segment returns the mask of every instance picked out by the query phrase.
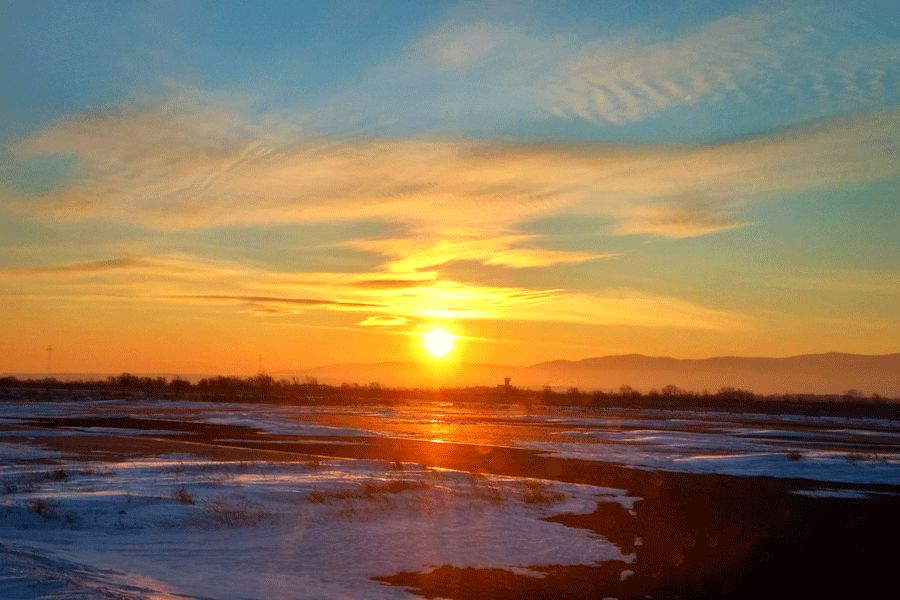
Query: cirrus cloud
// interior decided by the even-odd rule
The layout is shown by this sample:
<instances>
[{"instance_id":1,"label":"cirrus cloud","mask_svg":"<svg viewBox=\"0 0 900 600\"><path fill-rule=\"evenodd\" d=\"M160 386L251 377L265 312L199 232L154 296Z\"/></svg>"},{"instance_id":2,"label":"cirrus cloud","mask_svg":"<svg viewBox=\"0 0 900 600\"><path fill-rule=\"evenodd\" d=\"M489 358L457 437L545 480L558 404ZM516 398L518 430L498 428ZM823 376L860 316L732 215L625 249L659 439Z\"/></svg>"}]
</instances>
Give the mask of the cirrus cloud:
<instances>
[{"instance_id":1,"label":"cirrus cloud","mask_svg":"<svg viewBox=\"0 0 900 600\"><path fill-rule=\"evenodd\" d=\"M743 225L736 215L748 203L762 196L887 178L895 174L900 142L897 110L824 122L759 137L715 144L678 146L541 143L499 143L480 140L414 137L349 139L316 137L296 132L285 138L289 125L255 123L214 107L178 103L137 108L132 106L62 119L21 143L19 150L29 155L64 154L77 158L77 176L47 193L17 198L4 204L7 209L47 220L108 220L168 229L331 221L381 220L405 226L411 233L405 240L347 242L394 259L400 246L414 269L439 264L432 255L440 252L512 267L541 266L609 257L603 250L572 252L542 248L541 240L518 232L519 224L549 215L582 214L609 218L620 232L686 238Z\"/></svg>"}]
</instances>

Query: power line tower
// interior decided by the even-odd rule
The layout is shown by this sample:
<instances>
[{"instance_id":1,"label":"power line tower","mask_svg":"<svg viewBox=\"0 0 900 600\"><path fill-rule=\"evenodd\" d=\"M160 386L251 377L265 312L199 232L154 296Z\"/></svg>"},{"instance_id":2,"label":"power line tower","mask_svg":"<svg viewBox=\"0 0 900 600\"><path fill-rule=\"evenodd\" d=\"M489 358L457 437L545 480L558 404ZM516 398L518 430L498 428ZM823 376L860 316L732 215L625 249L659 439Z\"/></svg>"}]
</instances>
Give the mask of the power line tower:
<instances>
[{"instance_id":1,"label":"power line tower","mask_svg":"<svg viewBox=\"0 0 900 600\"><path fill-rule=\"evenodd\" d=\"M52 373L52 360L53 346L49 344L46 348L47 355L46 364L46 370L47 374Z\"/></svg>"}]
</instances>

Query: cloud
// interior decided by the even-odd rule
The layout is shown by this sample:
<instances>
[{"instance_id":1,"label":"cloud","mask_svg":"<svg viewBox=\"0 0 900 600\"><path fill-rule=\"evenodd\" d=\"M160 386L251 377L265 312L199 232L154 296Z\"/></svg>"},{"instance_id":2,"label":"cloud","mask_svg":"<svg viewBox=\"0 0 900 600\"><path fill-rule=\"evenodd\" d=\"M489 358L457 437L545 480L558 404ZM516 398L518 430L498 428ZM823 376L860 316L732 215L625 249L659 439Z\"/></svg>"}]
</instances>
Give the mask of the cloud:
<instances>
[{"instance_id":1,"label":"cloud","mask_svg":"<svg viewBox=\"0 0 900 600\"><path fill-rule=\"evenodd\" d=\"M166 229L192 229L223 226L367 220L389 221L409 233L383 240L347 240L347 245L386 256L395 271L429 268L457 259L518 268L594 260L612 255L601 248L579 252L542 248L542 239L517 230L522 223L551 215L580 214L608 218L621 233L689 237L741 226L740 210L756 197L867 181L894 176L900 145L900 110L823 122L773 134L709 145L674 146L543 143L499 143L480 140L414 137L349 139L314 137L278 123L250 123L236 113L183 103L138 108L128 107L66 118L49 126L21 144L21 153L74 155L79 176L49 192L5 202L4 209L51 221L103 220Z\"/></svg>"},{"instance_id":2,"label":"cloud","mask_svg":"<svg viewBox=\"0 0 900 600\"><path fill-rule=\"evenodd\" d=\"M414 272L458 261L473 261L485 264L515 268L538 267L569 263L577 263L618 256L614 253L559 251L542 248L523 247L519 244L536 241L538 236L521 234L498 234L491 236L448 234L435 238L427 232L403 238L349 241L344 244L350 247L379 254L390 259L386 266L389 270L399 272Z\"/></svg>"},{"instance_id":3,"label":"cloud","mask_svg":"<svg viewBox=\"0 0 900 600\"><path fill-rule=\"evenodd\" d=\"M753 326L748 316L678 299L626 290L581 294L566 290L497 285L489 281L459 281L446 274L452 262L473 262L509 269L537 268L612 258L598 234L597 249L549 249L541 236L519 229L535 219L565 215L600 217L613 224L613 233L680 238L720 232L747 224L741 214L749 204L774 195L894 177L900 145L900 110L817 123L763 136L713 144L672 146L541 143L504 143L458 138L322 138L274 121L249 121L236 112L204 104L170 104L130 106L60 120L21 143L19 152L75 156L77 175L53 190L3 203L3 210L53 222L101 220L164 230L365 220L391 222L393 234L382 238L350 237L335 244L382 256L383 262L369 273L276 272L235 262L202 260L188 255L128 256L105 260L0 271L0 294L27 276L31 295L99 298L249 309L268 318L289 318L296 312L317 311L363 313L361 327L405 320L410 327L434 319L480 319L738 331Z\"/></svg>"},{"instance_id":4,"label":"cloud","mask_svg":"<svg viewBox=\"0 0 900 600\"><path fill-rule=\"evenodd\" d=\"M60 274L90 274L115 270L138 268L151 265L140 259L130 258L117 258L112 259L65 265L53 267L10 269L4 270L1 273L7 275L34 276Z\"/></svg>"},{"instance_id":5,"label":"cloud","mask_svg":"<svg viewBox=\"0 0 900 600\"><path fill-rule=\"evenodd\" d=\"M398 72L404 74L406 86L421 86L421 82L433 78L444 85L433 85L444 95L429 99L432 104L465 103L483 110L513 110L527 116L539 109L561 118L577 118L600 124L620 125L647 119L673 107L778 97L798 104L809 114L826 114L882 105L900 82L900 45L897 40L874 32L871 26L878 13L822 3L770 3L764 1L707 21L701 21L682 31L645 26L604 36L586 35L584 27L554 27L516 19L480 5L470 5L453 11L394 61L398 69L382 69L397 87Z\"/></svg>"},{"instance_id":6,"label":"cloud","mask_svg":"<svg viewBox=\"0 0 900 600\"><path fill-rule=\"evenodd\" d=\"M362 302L351 302L306 298L259 296L246 296L217 294L215 295L193 295L173 296L172 299L183 300L218 301L243 302L257 304L292 305L335 308L340 309L363 309L381 308L381 305Z\"/></svg>"},{"instance_id":7,"label":"cloud","mask_svg":"<svg viewBox=\"0 0 900 600\"><path fill-rule=\"evenodd\" d=\"M516 42L519 33L510 27L487 21L476 21L462 26L456 23L448 23L428 34L418 42L418 50L436 62L453 67L464 67L489 58L494 54L507 48L512 43Z\"/></svg>"},{"instance_id":8,"label":"cloud","mask_svg":"<svg viewBox=\"0 0 900 600\"><path fill-rule=\"evenodd\" d=\"M382 273L288 273L182 256L175 260L165 257L136 260L119 259L36 269L31 274L13 270L0 271L0 295L22 296L20 283L23 277L37 278L29 284L28 295L100 302L128 302L153 305L183 304L196 308L207 306L219 312L222 306L248 310L273 318L289 318L299 312L316 311L366 314L357 324L364 327L410 328L435 319L471 319L557 323L576 323L595 326L624 325L643 327L735 331L749 326L750 320L745 315L706 307L678 299L644 294L631 290L611 291L597 294L573 293L563 289L536 289L459 281L426 273L421 279L393 279L389 271ZM117 268L93 270L89 279L72 279L71 275L85 264L116 264ZM156 267L148 280L147 264L175 264L171 271ZM191 270L190 276L184 277L184 269Z\"/></svg>"},{"instance_id":9,"label":"cloud","mask_svg":"<svg viewBox=\"0 0 900 600\"><path fill-rule=\"evenodd\" d=\"M403 317L392 315L376 315L374 316L370 316L357 323L358 325L366 327L391 328L404 328L409 324L409 320Z\"/></svg>"},{"instance_id":10,"label":"cloud","mask_svg":"<svg viewBox=\"0 0 900 600\"><path fill-rule=\"evenodd\" d=\"M421 286L424 280L422 279L375 278L373 279L366 279L355 281L351 284L355 287L371 289L387 289L410 288Z\"/></svg>"},{"instance_id":11,"label":"cloud","mask_svg":"<svg viewBox=\"0 0 900 600\"><path fill-rule=\"evenodd\" d=\"M69 275L76 276L102 274L112 272L133 272L137 271L166 273L170 274L197 273L198 269L176 258L168 257L150 259L130 257L117 258L49 267L33 268L24 268L0 270L0 275L12 276L35 277L54 275Z\"/></svg>"},{"instance_id":12,"label":"cloud","mask_svg":"<svg viewBox=\"0 0 900 600\"><path fill-rule=\"evenodd\" d=\"M701 196L699 200L688 199L677 203L660 203L635 206L630 212L629 219L621 220L615 229L621 234L648 234L674 238L688 238L711 234L747 226L749 222L733 220L729 215L729 206L727 201L717 203Z\"/></svg>"},{"instance_id":13,"label":"cloud","mask_svg":"<svg viewBox=\"0 0 900 600\"><path fill-rule=\"evenodd\" d=\"M649 41L638 39L636 35L588 44L561 66L559 77L542 91L551 111L562 116L571 115L595 122L623 123L641 120L673 106L720 99L724 96L745 94L749 88L773 85L773 81L784 77L791 79L785 60L799 52L820 51L822 46L807 48L817 37L805 27L804 19L794 7L753 8L708 22L681 36L669 40Z\"/></svg>"}]
</instances>

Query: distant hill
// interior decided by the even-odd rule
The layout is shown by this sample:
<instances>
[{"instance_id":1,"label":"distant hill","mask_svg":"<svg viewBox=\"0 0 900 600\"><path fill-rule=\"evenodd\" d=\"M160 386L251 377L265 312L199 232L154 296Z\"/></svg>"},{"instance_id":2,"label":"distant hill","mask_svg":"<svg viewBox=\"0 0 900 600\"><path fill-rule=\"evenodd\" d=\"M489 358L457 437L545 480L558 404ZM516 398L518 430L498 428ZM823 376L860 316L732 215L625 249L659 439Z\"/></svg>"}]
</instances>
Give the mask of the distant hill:
<instances>
[{"instance_id":1,"label":"distant hill","mask_svg":"<svg viewBox=\"0 0 900 600\"><path fill-rule=\"evenodd\" d=\"M759 393L812 393L827 394L844 393L852 389L868 395L874 393L890 397L900 397L900 353L884 355L862 355L839 353L825 353L779 358L726 356L703 359L679 359L667 357L653 357L636 354L590 358L576 361L558 360L523 366L464 364L439 368L413 362L398 362L331 365L300 371L285 371L272 373L274 377L307 376L315 377L324 383L378 383L390 386L464 386L501 384L504 377L511 377L513 385L524 387L550 386L560 388L575 386L584 389L617 389L624 384L645 391L671 384L684 389L715 391L725 386L746 389Z\"/></svg>"}]
</instances>

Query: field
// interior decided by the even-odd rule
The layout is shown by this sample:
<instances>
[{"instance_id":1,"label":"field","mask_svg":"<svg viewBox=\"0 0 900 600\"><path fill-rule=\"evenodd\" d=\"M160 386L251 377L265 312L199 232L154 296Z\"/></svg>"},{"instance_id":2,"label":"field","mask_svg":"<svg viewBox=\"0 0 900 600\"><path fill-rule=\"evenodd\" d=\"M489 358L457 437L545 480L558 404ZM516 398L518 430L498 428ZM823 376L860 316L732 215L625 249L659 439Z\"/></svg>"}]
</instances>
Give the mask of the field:
<instances>
[{"instance_id":1,"label":"field","mask_svg":"<svg viewBox=\"0 0 900 600\"><path fill-rule=\"evenodd\" d=\"M512 404L413 402L384 406L301 406L193 401L60 399L0 402L0 594L1 598L486 598L849 597L885 592L893 586L894 553L885 550L900 534L900 423L889 419L788 415L722 411L528 407Z\"/></svg>"}]
</instances>

